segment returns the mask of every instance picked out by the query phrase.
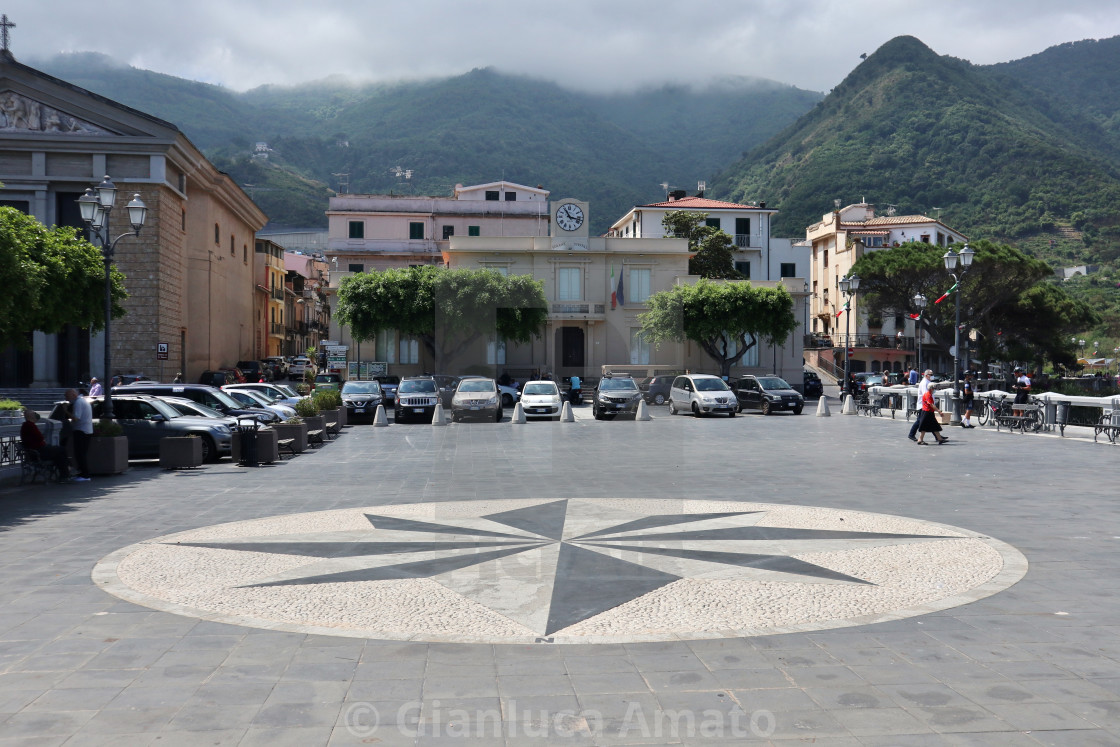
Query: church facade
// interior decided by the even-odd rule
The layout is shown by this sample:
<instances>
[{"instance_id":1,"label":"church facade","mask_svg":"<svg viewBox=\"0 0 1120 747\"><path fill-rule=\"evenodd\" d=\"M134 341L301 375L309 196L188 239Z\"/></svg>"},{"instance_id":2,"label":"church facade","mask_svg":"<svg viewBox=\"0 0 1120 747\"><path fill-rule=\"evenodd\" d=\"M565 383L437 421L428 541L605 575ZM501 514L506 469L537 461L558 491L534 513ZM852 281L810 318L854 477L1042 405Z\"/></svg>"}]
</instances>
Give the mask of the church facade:
<instances>
[{"instance_id":1,"label":"church facade","mask_svg":"<svg viewBox=\"0 0 1120 747\"><path fill-rule=\"evenodd\" d=\"M229 177L216 169L174 124L140 112L19 63L7 50L1 50L0 63L0 205L28 213L46 225L70 226L85 231L76 200L108 174L119 188L118 203L111 215L110 237L129 232L124 204L137 193L150 210L139 237L128 236L117 244L114 263L125 276L127 315L112 322L112 372L104 370L103 337L80 329L67 329L58 335L32 332L27 347L0 351L0 386L67 386L87 377L137 372L169 379L181 371L188 380L196 380L203 370L230 365L253 351L254 234L268 221L265 215ZM166 349L166 357L157 356L157 348Z\"/></svg>"}]
</instances>

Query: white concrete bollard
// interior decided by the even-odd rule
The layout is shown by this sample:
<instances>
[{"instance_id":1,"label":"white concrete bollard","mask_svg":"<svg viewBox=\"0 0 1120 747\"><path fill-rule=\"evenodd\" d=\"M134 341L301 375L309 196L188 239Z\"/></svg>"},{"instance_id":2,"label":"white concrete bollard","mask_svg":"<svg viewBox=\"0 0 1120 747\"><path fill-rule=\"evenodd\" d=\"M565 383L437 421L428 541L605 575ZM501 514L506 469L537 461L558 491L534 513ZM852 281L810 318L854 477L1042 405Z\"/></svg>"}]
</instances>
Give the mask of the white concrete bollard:
<instances>
[{"instance_id":1,"label":"white concrete bollard","mask_svg":"<svg viewBox=\"0 0 1120 747\"><path fill-rule=\"evenodd\" d=\"M847 394L844 400L841 411L841 415L856 415L857 413L855 406L853 395Z\"/></svg>"},{"instance_id":2,"label":"white concrete bollard","mask_svg":"<svg viewBox=\"0 0 1120 747\"><path fill-rule=\"evenodd\" d=\"M816 414L817 417L831 417L831 413L829 407L828 402L826 397L822 395L819 399Z\"/></svg>"},{"instance_id":3,"label":"white concrete bollard","mask_svg":"<svg viewBox=\"0 0 1120 747\"><path fill-rule=\"evenodd\" d=\"M386 411L383 404L378 404L373 421L373 426L378 427L387 427L388 425Z\"/></svg>"},{"instance_id":4,"label":"white concrete bollard","mask_svg":"<svg viewBox=\"0 0 1120 747\"><path fill-rule=\"evenodd\" d=\"M432 418L432 427L446 426L447 424L444 413L443 407L441 402L437 402Z\"/></svg>"},{"instance_id":5,"label":"white concrete bollard","mask_svg":"<svg viewBox=\"0 0 1120 747\"><path fill-rule=\"evenodd\" d=\"M574 412L569 401L565 401L562 406L560 417L560 422L575 422Z\"/></svg>"},{"instance_id":6,"label":"white concrete bollard","mask_svg":"<svg viewBox=\"0 0 1120 747\"><path fill-rule=\"evenodd\" d=\"M518 401L514 407L511 419L511 424L526 424L527 421L522 404Z\"/></svg>"},{"instance_id":7,"label":"white concrete bollard","mask_svg":"<svg viewBox=\"0 0 1120 747\"><path fill-rule=\"evenodd\" d=\"M647 421L651 420L647 405L644 399L640 401L636 411L635 420L640 421Z\"/></svg>"}]
</instances>

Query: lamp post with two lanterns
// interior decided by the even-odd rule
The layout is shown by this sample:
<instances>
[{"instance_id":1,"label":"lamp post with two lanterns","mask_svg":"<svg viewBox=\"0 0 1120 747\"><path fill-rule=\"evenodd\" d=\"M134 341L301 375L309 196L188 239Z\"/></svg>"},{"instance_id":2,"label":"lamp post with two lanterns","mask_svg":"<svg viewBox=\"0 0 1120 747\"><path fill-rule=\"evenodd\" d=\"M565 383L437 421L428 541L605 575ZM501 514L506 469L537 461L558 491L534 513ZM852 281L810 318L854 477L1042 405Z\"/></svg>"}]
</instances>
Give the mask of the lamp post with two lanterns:
<instances>
[{"instance_id":1,"label":"lamp post with two lanterns","mask_svg":"<svg viewBox=\"0 0 1120 747\"><path fill-rule=\"evenodd\" d=\"M924 370L922 366L922 341L923 331L921 326L924 310L927 306L928 300L922 293L916 293L912 300L915 306L918 310L918 317L915 321L915 335L917 339L917 366L920 377Z\"/></svg>"},{"instance_id":2,"label":"lamp post with two lanterns","mask_svg":"<svg viewBox=\"0 0 1120 747\"><path fill-rule=\"evenodd\" d=\"M110 333L112 304L111 285L111 266L116 245L123 238L130 235L138 236L146 220L147 208L137 192L126 206L131 230L110 241L110 216L115 205L118 189L107 174L99 185L86 190L84 195L77 200L83 221L87 223L91 232L97 239L102 253L105 273L104 328L104 405L102 418L113 418L111 394L111 354Z\"/></svg>"},{"instance_id":3,"label":"lamp post with two lanterns","mask_svg":"<svg viewBox=\"0 0 1120 747\"><path fill-rule=\"evenodd\" d=\"M841 390L842 396L845 392L850 395L850 374L851 344L850 333L851 299L858 290L860 282L859 276L854 274L838 281L839 289L847 298L844 353L845 357L844 372L844 381Z\"/></svg>"},{"instance_id":4,"label":"lamp post with two lanterns","mask_svg":"<svg viewBox=\"0 0 1120 747\"><path fill-rule=\"evenodd\" d=\"M955 282L955 343L953 351L954 365L954 389L950 425L961 425L960 404L960 371L959 362L961 338L961 323L960 319L961 303L961 279L971 266L975 253L966 242L963 249L958 253L950 249L943 256L945 267L953 278ZM956 272L959 263L961 268L960 273Z\"/></svg>"}]
</instances>

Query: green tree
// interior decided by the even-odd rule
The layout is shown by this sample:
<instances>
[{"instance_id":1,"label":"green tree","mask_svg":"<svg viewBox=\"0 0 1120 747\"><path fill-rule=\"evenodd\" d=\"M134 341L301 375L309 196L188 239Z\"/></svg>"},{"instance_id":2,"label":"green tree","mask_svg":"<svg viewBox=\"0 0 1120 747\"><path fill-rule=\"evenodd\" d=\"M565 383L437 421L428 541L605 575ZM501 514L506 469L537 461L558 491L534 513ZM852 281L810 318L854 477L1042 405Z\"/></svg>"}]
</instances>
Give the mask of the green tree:
<instances>
[{"instance_id":1,"label":"green tree","mask_svg":"<svg viewBox=\"0 0 1120 747\"><path fill-rule=\"evenodd\" d=\"M104 328L104 305L105 293L103 260L99 249L76 235L74 228L62 227L47 228L32 217L12 208L0 208L0 286L5 290L0 296L0 347L8 345L27 346L27 334L35 330L56 334L69 324L96 330ZM111 272L112 317L117 318L126 313L121 303L127 296L124 286L124 276L114 267Z\"/></svg>"},{"instance_id":2,"label":"green tree","mask_svg":"<svg viewBox=\"0 0 1120 747\"><path fill-rule=\"evenodd\" d=\"M443 360L452 359L483 337L492 334L505 341L517 343L528 342L539 335L547 318L547 301L542 282L527 275L506 277L492 270L451 269L425 266L410 268L396 268L348 276L340 283L338 312L341 323L349 326L355 340L372 340L380 331L396 329L401 335L419 339L440 366Z\"/></svg>"},{"instance_id":3,"label":"green tree","mask_svg":"<svg viewBox=\"0 0 1120 747\"><path fill-rule=\"evenodd\" d=\"M1060 339L1078 329L1084 329L1087 321L1096 317L1089 308L1067 296L1062 289L1048 282L1053 272L1045 262L1030 257L1011 246L980 240L971 245L975 253L972 267L961 276L961 324L967 329L978 330L980 339L979 351L984 360L1006 356L1008 345L1015 345L1018 351L1025 344L1039 356L1050 357L1061 354ZM939 346L948 349L955 344L956 292L949 292L940 303L936 301L955 286L943 263L944 248L913 241L896 248L867 252L851 269L861 279L859 295L864 314L877 315L898 311L918 312L912 299L920 292L929 302L920 321L922 327Z\"/></svg>"},{"instance_id":4,"label":"green tree","mask_svg":"<svg viewBox=\"0 0 1120 747\"><path fill-rule=\"evenodd\" d=\"M721 375L728 376L733 365L761 340L771 344L782 345L798 325L793 308L793 299L784 287L770 288L753 287L749 282L713 282L703 278L694 285L675 286L669 290L654 294L648 299L649 311L641 315L642 334L650 343L693 340L719 365Z\"/></svg>"},{"instance_id":5,"label":"green tree","mask_svg":"<svg viewBox=\"0 0 1120 747\"><path fill-rule=\"evenodd\" d=\"M689 274L711 279L741 279L742 275L734 268L733 251L733 240L731 236L717 228L705 225L709 213L679 210L667 212L662 221L667 236L687 239L690 251L694 253L689 262Z\"/></svg>"}]
</instances>

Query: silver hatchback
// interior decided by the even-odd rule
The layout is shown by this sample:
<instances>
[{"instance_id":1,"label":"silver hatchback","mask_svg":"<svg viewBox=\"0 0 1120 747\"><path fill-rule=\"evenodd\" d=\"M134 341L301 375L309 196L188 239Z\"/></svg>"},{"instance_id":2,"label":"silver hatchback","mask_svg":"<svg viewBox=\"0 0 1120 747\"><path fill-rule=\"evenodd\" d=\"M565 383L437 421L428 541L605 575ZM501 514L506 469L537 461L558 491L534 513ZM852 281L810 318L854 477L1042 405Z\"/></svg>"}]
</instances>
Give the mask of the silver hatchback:
<instances>
[{"instance_id":1,"label":"silver hatchback","mask_svg":"<svg viewBox=\"0 0 1120 747\"><path fill-rule=\"evenodd\" d=\"M701 374L687 374L676 377L670 389L669 410L671 414L690 411L697 416L704 414L725 413L730 417L734 417L740 409L735 395L720 377Z\"/></svg>"}]
</instances>

